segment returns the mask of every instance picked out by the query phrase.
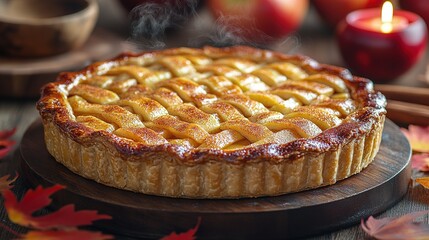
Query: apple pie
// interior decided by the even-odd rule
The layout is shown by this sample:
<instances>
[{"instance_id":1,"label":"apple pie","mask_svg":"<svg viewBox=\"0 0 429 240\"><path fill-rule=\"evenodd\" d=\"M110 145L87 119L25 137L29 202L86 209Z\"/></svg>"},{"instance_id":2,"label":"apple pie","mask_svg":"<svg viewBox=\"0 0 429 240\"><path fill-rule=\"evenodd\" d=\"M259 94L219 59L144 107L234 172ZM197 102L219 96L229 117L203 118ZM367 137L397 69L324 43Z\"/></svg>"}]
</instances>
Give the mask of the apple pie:
<instances>
[{"instance_id":1,"label":"apple pie","mask_svg":"<svg viewBox=\"0 0 429 240\"><path fill-rule=\"evenodd\" d=\"M77 174L109 186L152 195L189 198L233 198L271 196L311 189L333 184L360 172L373 161L378 151L385 119L385 96L373 90L372 81L351 75L346 69L319 63L305 56L287 55L271 51L241 46L225 48L204 47L200 49L184 48L169 49L135 54L124 54L112 60L94 63L81 71L60 74L57 80L44 86L41 98L37 104L43 123L46 147L50 154L59 162Z\"/></svg>"}]
</instances>

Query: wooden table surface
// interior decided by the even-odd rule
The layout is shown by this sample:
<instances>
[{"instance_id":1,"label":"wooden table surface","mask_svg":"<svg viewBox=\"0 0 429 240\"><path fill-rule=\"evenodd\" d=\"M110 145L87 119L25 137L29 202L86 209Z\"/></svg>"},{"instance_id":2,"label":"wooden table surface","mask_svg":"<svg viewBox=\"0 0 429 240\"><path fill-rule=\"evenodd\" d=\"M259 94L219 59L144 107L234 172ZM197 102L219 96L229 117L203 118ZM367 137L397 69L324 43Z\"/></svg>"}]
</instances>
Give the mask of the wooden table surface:
<instances>
[{"instance_id":1,"label":"wooden table surface","mask_svg":"<svg viewBox=\"0 0 429 240\"><path fill-rule=\"evenodd\" d=\"M283 43L273 47L274 49L288 53L296 53L308 55L320 62L343 66L344 64L338 51L332 31L330 31L320 24L317 16L312 9L303 26L297 34ZM0 96L0 130L9 129L17 126L17 131L13 138L19 143L15 146L18 148L21 137L27 128L33 121L39 117L35 107L35 103L38 99L27 99L5 98ZM429 210L429 192L419 185L412 183L405 197L393 207L380 215L378 217L393 217L402 215L414 211ZM126 15L115 1L107 0L99 0L101 4L100 17L98 27L106 29L127 40L127 24ZM428 64L429 54L429 50L422 60L406 74L391 82L391 84L423 87L429 87L420 80L425 73ZM321 236L316 236L311 239L363 239L368 238L358 224L335 232L328 232ZM15 153L11 153L5 158L0 161L0 176L20 171L19 164L14 156ZM17 231L23 231L19 228L8 222L2 200L0 200L0 215L1 223L5 224ZM175 33L168 36L169 47L179 43L174 39L183 39L183 34L190 34L185 32ZM21 195L27 188L25 182L22 177L17 180L15 186L15 190ZM11 239L15 237L6 231L0 229L0 239ZM210 17L203 8L198 17L201 18L210 19ZM414 171L413 178L421 174ZM423 221L428 222L428 218L426 216Z\"/></svg>"}]
</instances>

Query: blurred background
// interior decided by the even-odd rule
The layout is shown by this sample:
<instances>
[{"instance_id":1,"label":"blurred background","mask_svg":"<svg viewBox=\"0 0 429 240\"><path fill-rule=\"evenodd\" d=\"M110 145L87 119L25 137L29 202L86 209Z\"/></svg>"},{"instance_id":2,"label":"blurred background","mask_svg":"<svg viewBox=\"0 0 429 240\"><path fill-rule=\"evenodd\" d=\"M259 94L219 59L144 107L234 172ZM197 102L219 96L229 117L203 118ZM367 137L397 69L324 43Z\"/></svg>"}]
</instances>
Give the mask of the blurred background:
<instances>
[{"instance_id":1,"label":"blurred background","mask_svg":"<svg viewBox=\"0 0 429 240\"><path fill-rule=\"evenodd\" d=\"M124 52L137 52L176 47L200 47L206 45L218 46L247 45L278 51L288 54L299 54L306 55L320 62L349 68L356 75L367 77L379 84L417 87L425 90L429 85L428 51L426 47L427 37L426 28L416 30L416 26L410 22L400 33L407 45L420 44L418 49L405 49L403 42L399 47L390 42L399 39L398 35L381 33L376 29L375 40L368 38L375 34L360 31L340 49L338 38L343 35L346 16L355 11L374 7L379 13L384 0L46 0L42 1L26 0L0 0L0 98L12 100L27 99L37 100L42 85L55 79L59 72L79 70L93 62L112 58ZM393 4L395 15L399 10L419 16L421 23L429 19L429 5L426 0L394 0ZM344 51L356 48L350 41L361 43L366 41L378 48L387 48L388 54L371 49L359 52L355 59L345 58ZM376 71L384 61L393 63L393 67L386 69L388 77L378 78ZM382 59L368 65L368 59L371 54L376 56L386 54ZM363 71L352 65L353 61L357 62L362 61L365 65ZM406 95L405 98L415 99L420 97ZM404 51L413 55L404 56ZM406 65L399 71L392 71Z\"/></svg>"},{"instance_id":2,"label":"blurred background","mask_svg":"<svg viewBox=\"0 0 429 240\"><path fill-rule=\"evenodd\" d=\"M47 82L53 81L59 72L78 70L92 62L108 59L127 51L136 52L175 47L200 47L205 45L224 46L243 44L274 50L289 54L303 54L323 63L349 67L341 55L337 41L337 27L349 12L365 8L380 8L385 0L219 0L47 0L43 1L23 0L0 0L0 64L0 97L38 98L40 86ZM427 61L426 50L409 69L388 79L371 79L378 82L421 87L428 87ZM406 8L419 14L427 20L429 15L429 5L426 0L398 0L393 2L395 9ZM87 6L95 4L95 10L89 11ZM31 25L31 30L27 30L27 25Z\"/></svg>"}]
</instances>

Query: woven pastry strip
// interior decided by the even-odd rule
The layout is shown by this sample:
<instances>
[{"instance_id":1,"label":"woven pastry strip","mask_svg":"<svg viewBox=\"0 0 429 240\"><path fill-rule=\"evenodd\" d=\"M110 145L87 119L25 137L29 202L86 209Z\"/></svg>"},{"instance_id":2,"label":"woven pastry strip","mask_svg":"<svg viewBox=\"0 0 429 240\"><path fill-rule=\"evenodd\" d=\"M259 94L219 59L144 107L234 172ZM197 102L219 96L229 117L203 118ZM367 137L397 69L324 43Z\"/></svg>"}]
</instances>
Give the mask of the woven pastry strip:
<instances>
[{"instance_id":1,"label":"woven pastry strip","mask_svg":"<svg viewBox=\"0 0 429 240\"><path fill-rule=\"evenodd\" d=\"M288 62L273 63L265 62L255 62L245 59L225 57L213 60L203 55L178 55L161 55L146 65L121 65L109 69L106 74L111 77L110 82L100 85L98 76L86 80L71 89L68 96L75 116L96 116L103 122L121 128L113 132L118 136L150 144L155 144L145 140L148 131L133 131L126 128L146 127L154 131L168 131L173 138L166 140L189 145L189 141L179 142L177 138L191 139L193 147L223 149L235 143L234 148L242 148L258 142L270 142L264 138L274 139L273 133L287 129L297 136L305 138L314 137L322 131L336 126L356 108L352 99L331 99L331 95L348 93L343 81L336 76L317 73L313 75L306 72L299 66ZM128 127L123 122L124 115L126 120L140 118L141 124L136 120ZM156 69L156 73L163 73L157 80L152 69ZM231 130L235 134L229 134L221 130ZM296 138L286 138L292 141ZM216 141L220 144L215 146ZM199 63L194 67L195 62ZM142 136L137 136L140 132Z\"/></svg>"}]
</instances>

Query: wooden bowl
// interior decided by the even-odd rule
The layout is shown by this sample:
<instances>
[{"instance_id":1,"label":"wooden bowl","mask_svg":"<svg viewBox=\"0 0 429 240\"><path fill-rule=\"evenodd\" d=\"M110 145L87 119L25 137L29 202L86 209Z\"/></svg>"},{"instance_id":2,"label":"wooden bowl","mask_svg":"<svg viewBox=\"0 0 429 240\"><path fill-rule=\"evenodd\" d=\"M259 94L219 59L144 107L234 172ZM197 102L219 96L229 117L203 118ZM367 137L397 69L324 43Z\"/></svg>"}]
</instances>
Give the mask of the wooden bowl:
<instances>
[{"instance_id":1,"label":"wooden bowl","mask_svg":"<svg viewBox=\"0 0 429 240\"><path fill-rule=\"evenodd\" d=\"M66 52L79 47L87 40L93 29L97 19L98 13L98 5L96 0L10 0L0 0L0 54L16 57L39 57L55 55Z\"/></svg>"}]
</instances>

